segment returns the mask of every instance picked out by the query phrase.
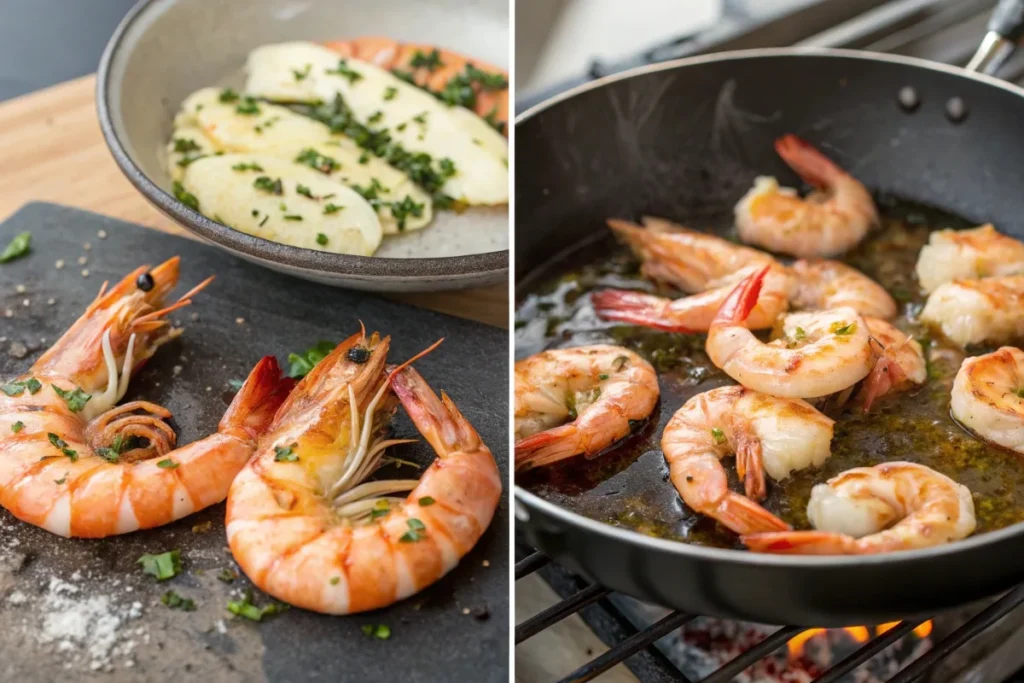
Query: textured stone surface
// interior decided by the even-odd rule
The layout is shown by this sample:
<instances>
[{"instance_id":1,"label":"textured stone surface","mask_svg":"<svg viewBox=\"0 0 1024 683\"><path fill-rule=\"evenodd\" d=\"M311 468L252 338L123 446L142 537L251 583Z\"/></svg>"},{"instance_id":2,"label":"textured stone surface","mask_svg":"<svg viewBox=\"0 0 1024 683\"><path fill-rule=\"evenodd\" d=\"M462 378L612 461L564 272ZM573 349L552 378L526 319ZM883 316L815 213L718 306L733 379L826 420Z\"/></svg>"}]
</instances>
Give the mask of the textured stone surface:
<instances>
[{"instance_id":1,"label":"textured stone surface","mask_svg":"<svg viewBox=\"0 0 1024 683\"><path fill-rule=\"evenodd\" d=\"M222 504L163 528L104 540L65 540L0 514L0 680L51 681L73 672L76 680L165 680L187 676L198 680L291 681L451 680L506 681L508 648L508 496L506 490L491 528L455 571L427 590L391 608L352 617L328 617L294 609L260 623L232 618L224 606L250 586L244 577L228 585L215 578L222 569L237 569L225 545ZM190 240L144 230L119 221L63 207L33 203L0 225L0 246L21 230L33 232L33 254L0 269L0 378L23 372L81 313L105 279L115 280L141 263L155 264L175 254L183 256L180 293L213 272L218 279L188 308L172 316L187 329L179 340L159 350L133 381L127 398L143 397L170 408L182 444L212 432L232 395L227 381L242 377L264 353L283 358L322 339L339 340L356 330L359 322L393 336L393 360L406 358L443 335L446 343L416 365L435 389L447 391L491 447L507 480L507 335L501 330L414 308L369 295L323 287L267 271ZM186 565L183 575L159 584L135 565L139 555L180 548ZM60 632L54 616L69 613L53 606L70 604L87 619L83 637L45 642L47 633ZM194 613L167 609L158 600L167 589L197 601ZM434 457L425 442L395 449L394 455L426 465ZM387 624L393 633L387 641L366 637L360 628L366 624ZM401 410L393 428L397 437L417 434ZM95 638L116 620L110 647ZM18 343L28 348L22 359L8 353ZM96 605L112 617L97 627ZM112 670L107 673L90 673L91 665ZM486 608L488 619L472 615ZM256 590L257 604L268 600Z\"/></svg>"}]
</instances>

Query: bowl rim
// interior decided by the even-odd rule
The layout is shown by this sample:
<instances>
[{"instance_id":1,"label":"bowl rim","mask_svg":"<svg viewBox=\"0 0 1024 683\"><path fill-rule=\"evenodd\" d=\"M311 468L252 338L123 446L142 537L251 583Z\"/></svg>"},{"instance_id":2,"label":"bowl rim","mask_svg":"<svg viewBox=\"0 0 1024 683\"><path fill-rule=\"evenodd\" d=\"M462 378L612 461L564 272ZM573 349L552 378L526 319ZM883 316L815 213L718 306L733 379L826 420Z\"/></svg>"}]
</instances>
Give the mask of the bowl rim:
<instances>
[{"instance_id":1,"label":"bowl rim","mask_svg":"<svg viewBox=\"0 0 1024 683\"><path fill-rule=\"evenodd\" d=\"M434 280L444 278L473 278L509 271L509 249L505 250L444 257L400 258L349 255L291 246L247 234L224 225L188 207L152 180L135 162L121 138L123 131L115 121L112 93L113 63L121 55L125 37L132 25L152 7L168 0L139 0L120 21L104 49L97 71L95 97L100 128L106 144L119 168L135 188L153 204L187 230L213 243L257 260L329 276L339 276L366 281L399 278Z\"/></svg>"}]
</instances>

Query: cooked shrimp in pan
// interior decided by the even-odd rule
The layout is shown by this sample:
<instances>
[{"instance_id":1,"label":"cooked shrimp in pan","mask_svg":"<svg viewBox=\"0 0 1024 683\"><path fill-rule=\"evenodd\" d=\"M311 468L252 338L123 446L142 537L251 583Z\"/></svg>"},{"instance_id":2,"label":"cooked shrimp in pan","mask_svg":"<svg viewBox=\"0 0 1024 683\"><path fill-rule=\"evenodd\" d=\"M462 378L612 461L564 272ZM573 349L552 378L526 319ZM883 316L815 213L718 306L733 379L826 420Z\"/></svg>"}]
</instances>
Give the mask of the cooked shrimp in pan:
<instances>
[{"instance_id":1,"label":"cooked shrimp in pan","mask_svg":"<svg viewBox=\"0 0 1024 683\"><path fill-rule=\"evenodd\" d=\"M932 293L940 284L960 279L975 279L1024 274L1024 243L1000 233L990 223L976 228L960 231L949 229L931 232L928 244L921 249L916 266L916 271L920 285L926 293Z\"/></svg>"},{"instance_id":2,"label":"cooked shrimp in pan","mask_svg":"<svg viewBox=\"0 0 1024 683\"><path fill-rule=\"evenodd\" d=\"M820 466L829 456L834 422L803 401L774 397L737 386L729 386L711 390L693 397L674 414L664 431L661 444L670 472L670 479L686 504L695 511L712 517L733 531L742 534L790 529L788 525L754 502L766 496L765 472L774 480L783 480L793 471ZM736 455L737 472L744 483L746 497L729 490L727 476L720 459L732 454Z\"/></svg>"},{"instance_id":3,"label":"cooked shrimp in pan","mask_svg":"<svg viewBox=\"0 0 1024 683\"><path fill-rule=\"evenodd\" d=\"M164 300L178 281L179 259L174 258L155 268L140 267L110 289L105 288L70 329L21 377L0 386L0 503L17 518L62 536L97 538L160 526L224 500L232 480L253 453L257 441L293 383L282 377L273 357L260 360L232 402L213 435L177 449L175 433L165 421L172 416L168 410L143 400L116 405L126 392L131 375L161 346L183 332L171 326L165 315L190 303L190 298L210 282L204 282L167 307Z\"/></svg>"},{"instance_id":4,"label":"cooked shrimp in pan","mask_svg":"<svg viewBox=\"0 0 1024 683\"><path fill-rule=\"evenodd\" d=\"M780 157L805 181L817 189L803 200L794 189L781 187L773 177L757 177L753 188L735 205L735 219L740 237L743 241L775 252L804 258L833 256L844 253L857 245L878 222L877 211L870 194L863 185L806 142L794 135L786 135L776 141L775 148Z\"/></svg>"},{"instance_id":5,"label":"cooked shrimp in pan","mask_svg":"<svg viewBox=\"0 0 1024 683\"><path fill-rule=\"evenodd\" d=\"M625 221L610 219L608 224L620 239L624 240L642 262L642 271L645 277L670 284L692 295L673 300L644 293L625 290L605 290L590 296L598 315L606 319L677 332L689 333L706 332L717 311L735 284L761 266L774 264L766 278L757 302L745 323L751 330L771 327L779 315L787 309L793 283L788 270L765 253L735 244L716 236L686 229L663 219L645 217L645 228Z\"/></svg>"},{"instance_id":6,"label":"cooked shrimp in pan","mask_svg":"<svg viewBox=\"0 0 1024 683\"><path fill-rule=\"evenodd\" d=\"M949 339L962 346L981 343L1006 343L1024 338L1024 276L1007 276L973 280L956 280L939 285L930 295L920 314L920 321L939 329Z\"/></svg>"},{"instance_id":7,"label":"cooked shrimp in pan","mask_svg":"<svg viewBox=\"0 0 1024 683\"><path fill-rule=\"evenodd\" d=\"M517 362L515 366L515 469L520 470L549 464L581 453L591 457L631 432L635 421L643 420L651 414L660 396L656 373L648 362L629 349L610 345L594 345L544 351Z\"/></svg>"},{"instance_id":8,"label":"cooked shrimp in pan","mask_svg":"<svg viewBox=\"0 0 1024 683\"><path fill-rule=\"evenodd\" d=\"M842 307L851 307L864 316L887 319L897 315L897 306L890 294L880 285L856 269L835 260L797 260L791 267L795 284L792 305L796 308L806 310L823 310Z\"/></svg>"},{"instance_id":9,"label":"cooked shrimp in pan","mask_svg":"<svg viewBox=\"0 0 1024 683\"><path fill-rule=\"evenodd\" d=\"M926 466L907 462L890 462L875 466L851 469L813 488L806 513L815 531L784 531L744 535L741 540L754 552L796 554L869 554L930 547L966 538L974 531L976 523L972 494L966 487Z\"/></svg>"},{"instance_id":10,"label":"cooked shrimp in pan","mask_svg":"<svg viewBox=\"0 0 1024 683\"><path fill-rule=\"evenodd\" d=\"M866 377L856 398L865 411L869 411L875 400L888 393L905 390L916 385L923 384L927 378L927 365L921 345L915 340L885 320L864 315L864 319L879 356L870 374Z\"/></svg>"},{"instance_id":11,"label":"cooked shrimp in pan","mask_svg":"<svg viewBox=\"0 0 1024 683\"><path fill-rule=\"evenodd\" d=\"M872 347L870 333L864 320L854 309L846 307L810 313L793 313L784 317L782 327L783 336L767 343L761 341L742 324L757 298L761 283L769 268L764 268L737 285L724 304L710 328L705 347L711 361L744 387L776 396L791 398L812 398L830 395L851 387L865 377L874 368L877 355Z\"/></svg>"},{"instance_id":12,"label":"cooked shrimp in pan","mask_svg":"<svg viewBox=\"0 0 1024 683\"><path fill-rule=\"evenodd\" d=\"M231 485L226 518L228 540L232 554L248 577L262 590L290 604L326 614L350 614L384 607L418 592L450 571L473 547L492 521L503 485L493 455L447 395L438 398L416 371L403 365L389 373L385 365L390 340L361 332L344 341L302 380L282 406L254 456ZM438 457L419 480L365 480L381 463L385 448L400 441L386 440L383 434L396 405L395 394Z\"/></svg>"},{"instance_id":13,"label":"cooked shrimp in pan","mask_svg":"<svg viewBox=\"0 0 1024 683\"><path fill-rule=\"evenodd\" d=\"M982 439L1024 455L1024 351L1014 347L1002 347L996 351L964 360L956 376L951 393L951 413L958 422L969 429Z\"/></svg>"}]
</instances>

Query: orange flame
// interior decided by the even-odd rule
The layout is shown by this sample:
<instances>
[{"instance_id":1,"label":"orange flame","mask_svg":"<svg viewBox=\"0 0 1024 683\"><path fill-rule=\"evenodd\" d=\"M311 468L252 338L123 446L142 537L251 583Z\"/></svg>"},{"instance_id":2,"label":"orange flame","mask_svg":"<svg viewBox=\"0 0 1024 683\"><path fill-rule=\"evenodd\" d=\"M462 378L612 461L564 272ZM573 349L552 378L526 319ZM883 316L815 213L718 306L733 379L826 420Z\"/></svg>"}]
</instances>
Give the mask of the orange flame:
<instances>
[{"instance_id":1,"label":"orange flame","mask_svg":"<svg viewBox=\"0 0 1024 683\"><path fill-rule=\"evenodd\" d=\"M820 628L812 628L797 634L786 643L790 657L798 657L804 653L805 644L815 636L821 633L825 633L828 629ZM867 626L852 626L850 627L843 627L842 631L846 633L857 643L867 642L872 635ZM913 634L919 638L926 638L932 632L932 620L928 620L913 629ZM902 623L897 621L883 624L876 626L874 630L874 635L881 635Z\"/></svg>"}]
</instances>

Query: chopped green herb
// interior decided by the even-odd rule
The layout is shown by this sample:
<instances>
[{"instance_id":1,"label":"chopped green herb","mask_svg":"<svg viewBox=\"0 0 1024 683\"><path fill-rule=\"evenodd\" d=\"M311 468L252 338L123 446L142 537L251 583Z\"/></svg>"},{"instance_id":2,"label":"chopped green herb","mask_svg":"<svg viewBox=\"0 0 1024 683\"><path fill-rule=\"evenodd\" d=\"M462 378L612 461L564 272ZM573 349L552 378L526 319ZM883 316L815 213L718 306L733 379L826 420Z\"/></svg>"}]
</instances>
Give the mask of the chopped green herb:
<instances>
[{"instance_id":1,"label":"chopped green herb","mask_svg":"<svg viewBox=\"0 0 1024 683\"><path fill-rule=\"evenodd\" d=\"M411 84L416 85L415 78L412 72L396 69L392 69L391 73L399 79Z\"/></svg>"},{"instance_id":2,"label":"chopped green herb","mask_svg":"<svg viewBox=\"0 0 1024 683\"><path fill-rule=\"evenodd\" d=\"M0 263L7 263L13 261L26 255L30 252L31 240L31 233L26 231L16 235L0 254Z\"/></svg>"},{"instance_id":3,"label":"chopped green herb","mask_svg":"<svg viewBox=\"0 0 1024 683\"><path fill-rule=\"evenodd\" d=\"M419 498L418 503L421 507L424 506L429 506L435 504L435 499L429 496L426 496Z\"/></svg>"},{"instance_id":4,"label":"chopped green herb","mask_svg":"<svg viewBox=\"0 0 1024 683\"><path fill-rule=\"evenodd\" d=\"M188 166L193 162L202 158L204 158L208 155L200 154L194 155L186 155L177 161L177 166L184 168Z\"/></svg>"},{"instance_id":5,"label":"chopped green herb","mask_svg":"<svg viewBox=\"0 0 1024 683\"><path fill-rule=\"evenodd\" d=\"M265 170L257 163L253 162L242 162L232 166L232 170L239 172L252 170L251 171L263 172L261 171Z\"/></svg>"},{"instance_id":6,"label":"chopped green herb","mask_svg":"<svg viewBox=\"0 0 1024 683\"><path fill-rule=\"evenodd\" d=\"M347 79L352 85L363 78L362 75L348 67L346 59L341 59L336 69L324 71L328 74L339 75Z\"/></svg>"},{"instance_id":7,"label":"chopped green herb","mask_svg":"<svg viewBox=\"0 0 1024 683\"><path fill-rule=\"evenodd\" d=\"M196 211L199 211L199 204L198 200L194 195L187 191L181 183L175 180L171 188L176 199L188 207Z\"/></svg>"},{"instance_id":8,"label":"chopped green herb","mask_svg":"<svg viewBox=\"0 0 1024 683\"><path fill-rule=\"evenodd\" d=\"M338 576L333 576L329 581L331 585L337 585L340 581L340 577Z\"/></svg>"},{"instance_id":9,"label":"chopped green herb","mask_svg":"<svg viewBox=\"0 0 1024 683\"><path fill-rule=\"evenodd\" d=\"M283 215L284 220L291 221L303 221L303 216L295 214L289 214L284 216Z\"/></svg>"},{"instance_id":10,"label":"chopped green herb","mask_svg":"<svg viewBox=\"0 0 1024 683\"><path fill-rule=\"evenodd\" d=\"M407 128L407 124L408 123L404 122L396 126L396 130L400 132L405 131Z\"/></svg>"},{"instance_id":11,"label":"chopped green herb","mask_svg":"<svg viewBox=\"0 0 1024 683\"><path fill-rule=\"evenodd\" d=\"M383 640L389 639L391 635L391 630L388 626L381 624L375 625L365 625L361 627L362 631L365 635Z\"/></svg>"},{"instance_id":12,"label":"chopped green herb","mask_svg":"<svg viewBox=\"0 0 1024 683\"><path fill-rule=\"evenodd\" d=\"M278 462L297 462L299 458L295 451L297 447L297 443L292 443L289 447L274 446L275 455L274 460Z\"/></svg>"},{"instance_id":13,"label":"chopped green herb","mask_svg":"<svg viewBox=\"0 0 1024 683\"><path fill-rule=\"evenodd\" d=\"M382 498L375 501L373 507L370 512L370 519L374 520L387 515L390 511L390 505L387 499Z\"/></svg>"},{"instance_id":14,"label":"chopped green herb","mask_svg":"<svg viewBox=\"0 0 1024 683\"><path fill-rule=\"evenodd\" d=\"M383 116L383 112L379 110L366 119L369 124L374 124L378 123L382 120Z\"/></svg>"},{"instance_id":15,"label":"chopped green herb","mask_svg":"<svg viewBox=\"0 0 1024 683\"><path fill-rule=\"evenodd\" d=\"M388 86L385 90L383 97L384 101L391 101L397 96L398 92L396 88L392 86Z\"/></svg>"},{"instance_id":16,"label":"chopped green herb","mask_svg":"<svg viewBox=\"0 0 1024 683\"><path fill-rule=\"evenodd\" d=\"M247 115L257 115L261 111L256 100L252 97L246 96L241 103L237 104L235 111L240 114ZM269 124L265 123L262 125L266 126Z\"/></svg>"},{"instance_id":17,"label":"chopped green herb","mask_svg":"<svg viewBox=\"0 0 1024 683\"><path fill-rule=\"evenodd\" d=\"M307 63L302 70L291 69L296 81L302 81L309 75L312 65L312 64Z\"/></svg>"},{"instance_id":18,"label":"chopped green herb","mask_svg":"<svg viewBox=\"0 0 1024 683\"><path fill-rule=\"evenodd\" d=\"M399 538L399 542L415 542L420 540L426 536L425 532L425 525L419 519L411 518L407 522L409 530Z\"/></svg>"},{"instance_id":19,"label":"chopped green herb","mask_svg":"<svg viewBox=\"0 0 1024 683\"><path fill-rule=\"evenodd\" d=\"M341 210L345 207L338 205L329 202L325 205L323 213L326 215L329 215ZM319 243L319 237L318 240Z\"/></svg>"},{"instance_id":20,"label":"chopped green herb","mask_svg":"<svg viewBox=\"0 0 1024 683\"><path fill-rule=\"evenodd\" d=\"M279 196L283 194L283 187L281 179L272 179L267 176L260 176L254 180L253 186L257 189Z\"/></svg>"},{"instance_id":21,"label":"chopped green herb","mask_svg":"<svg viewBox=\"0 0 1024 683\"><path fill-rule=\"evenodd\" d=\"M358 163L364 165L368 163L370 158L369 154L367 152L363 152L358 159Z\"/></svg>"},{"instance_id":22,"label":"chopped green herb","mask_svg":"<svg viewBox=\"0 0 1024 683\"><path fill-rule=\"evenodd\" d=\"M483 117L485 121L500 133L504 134L505 130L505 123L498 120L497 116L498 112L498 108L495 106Z\"/></svg>"},{"instance_id":23,"label":"chopped green herb","mask_svg":"<svg viewBox=\"0 0 1024 683\"><path fill-rule=\"evenodd\" d=\"M300 183L296 185L296 193L311 199L316 200L320 198L313 196L311 189L307 186Z\"/></svg>"},{"instance_id":24,"label":"chopped green herb","mask_svg":"<svg viewBox=\"0 0 1024 683\"><path fill-rule=\"evenodd\" d=\"M238 578L238 574L230 569L226 568L221 570L217 577L221 581L227 583L232 583Z\"/></svg>"},{"instance_id":25,"label":"chopped green herb","mask_svg":"<svg viewBox=\"0 0 1024 683\"><path fill-rule=\"evenodd\" d=\"M837 336L845 336L854 333L856 329L856 322L845 323L837 321L830 326L830 331Z\"/></svg>"},{"instance_id":26,"label":"chopped green herb","mask_svg":"<svg viewBox=\"0 0 1024 683\"><path fill-rule=\"evenodd\" d=\"M419 50L415 52L410 63L414 68L425 68L429 71L432 72L445 65L441 60L439 51L435 48L430 53L426 54Z\"/></svg>"},{"instance_id":27,"label":"chopped green herb","mask_svg":"<svg viewBox=\"0 0 1024 683\"><path fill-rule=\"evenodd\" d=\"M184 598L173 591L166 591L161 597L161 603L170 608L175 609L179 609L183 611L195 611L196 605L192 599Z\"/></svg>"},{"instance_id":28,"label":"chopped green herb","mask_svg":"<svg viewBox=\"0 0 1024 683\"><path fill-rule=\"evenodd\" d=\"M317 233L316 241L318 245L325 246L328 244L328 238L326 234L322 233ZM324 213L327 213L326 209Z\"/></svg>"},{"instance_id":29,"label":"chopped green herb","mask_svg":"<svg viewBox=\"0 0 1024 683\"><path fill-rule=\"evenodd\" d=\"M261 608L254 604L251 591L247 591L242 600L236 601L230 601L227 606L228 611L237 616L243 617L250 620L259 622L266 616L270 616L284 611L288 609L288 605L277 603L271 603L266 606Z\"/></svg>"},{"instance_id":30,"label":"chopped green herb","mask_svg":"<svg viewBox=\"0 0 1024 683\"><path fill-rule=\"evenodd\" d=\"M479 69L468 62L465 69L466 76L472 81L480 85L482 89L490 91L502 90L508 87L508 81L504 75L500 73L489 73Z\"/></svg>"},{"instance_id":31,"label":"chopped green herb","mask_svg":"<svg viewBox=\"0 0 1024 683\"><path fill-rule=\"evenodd\" d=\"M423 215L424 203L418 203L413 200L412 197L407 195L399 202L391 202L390 207L391 213L397 222L397 226L400 232L406 228L406 221L409 216L420 217Z\"/></svg>"},{"instance_id":32,"label":"chopped green herb","mask_svg":"<svg viewBox=\"0 0 1024 683\"><path fill-rule=\"evenodd\" d=\"M599 375L599 380L603 380L602 381L609 379L610 376L607 374L603 374L603 373Z\"/></svg>"},{"instance_id":33,"label":"chopped green herb","mask_svg":"<svg viewBox=\"0 0 1024 683\"><path fill-rule=\"evenodd\" d=\"M323 173L328 174L341 168L341 164L335 159L329 156L321 154L314 149L310 148L306 148L296 157L295 161L308 166Z\"/></svg>"},{"instance_id":34,"label":"chopped green herb","mask_svg":"<svg viewBox=\"0 0 1024 683\"><path fill-rule=\"evenodd\" d=\"M80 412L91 398L91 395L86 393L77 387L72 391L66 391L55 385L50 384L54 391L64 400L68 407L73 412Z\"/></svg>"},{"instance_id":35,"label":"chopped green herb","mask_svg":"<svg viewBox=\"0 0 1024 683\"><path fill-rule=\"evenodd\" d=\"M177 153L184 153L201 151L201 147L193 139L185 138L175 138L173 151Z\"/></svg>"},{"instance_id":36,"label":"chopped green herb","mask_svg":"<svg viewBox=\"0 0 1024 683\"><path fill-rule=\"evenodd\" d=\"M237 101L240 98L237 92L230 88L226 88L222 90L219 96L219 101L223 103L229 103Z\"/></svg>"},{"instance_id":37,"label":"chopped green herb","mask_svg":"<svg viewBox=\"0 0 1024 683\"><path fill-rule=\"evenodd\" d=\"M157 466L162 469L176 469L180 464L169 458L167 458L157 462Z\"/></svg>"},{"instance_id":38,"label":"chopped green herb","mask_svg":"<svg viewBox=\"0 0 1024 683\"><path fill-rule=\"evenodd\" d=\"M426 119L428 112L425 111L413 117L413 121L422 125L426 125Z\"/></svg>"},{"instance_id":39,"label":"chopped green herb","mask_svg":"<svg viewBox=\"0 0 1024 683\"><path fill-rule=\"evenodd\" d=\"M711 433L714 440L716 444L722 444L726 442L726 438L722 429L716 427L711 429Z\"/></svg>"},{"instance_id":40,"label":"chopped green herb","mask_svg":"<svg viewBox=\"0 0 1024 683\"><path fill-rule=\"evenodd\" d=\"M261 227L266 223L269 218L269 213L267 216L266 214L260 223L259 222L259 227Z\"/></svg>"},{"instance_id":41,"label":"chopped green herb","mask_svg":"<svg viewBox=\"0 0 1024 683\"><path fill-rule=\"evenodd\" d=\"M299 378L304 377L308 373L335 348L336 344L328 341L320 341L313 347L300 354L291 353L288 357L289 367L288 376L292 378Z\"/></svg>"},{"instance_id":42,"label":"chopped green herb","mask_svg":"<svg viewBox=\"0 0 1024 683\"><path fill-rule=\"evenodd\" d=\"M136 562L142 566L144 573L152 575L159 581L164 581L174 577L181 572L182 568L180 555L180 551L177 549L159 554L144 554Z\"/></svg>"},{"instance_id":43,"label":"chopped green herb","mask_svg":"<svg viewBox=\"0 0 1024 683\"><path fill-rule=\"evenodd\" d=\"M54 483L58 485L62 485L66 483L68 474L67 471L62 478L58 480L54 480Z\"/></svg>"},{"instance_id":44,"label":"chopped green herb","mask_svg":"<svg viewBox=\"0 0 1024 683\"><path fill-rule=\"evenodd\" d=\"M41 382L33 377L31 377L26 380L16 380L0 386L0 390L9 397L17 397L27 389L33 395L39 391L41 387Z\"/></svg>"},{"instance_id":45,"label":"chopped green herb","mask_svg":"<svg viewBox=\"0 0 1024 683\"><path fill-rule=\"evenodd\" d=\"M616 372L620 371L625 367L629 360L627 356L622 355L615 358L613 362L613 367Z\"/></svg>"},{"instance_id":46,"label":"chopped green herb","mask_svg":"<svg viewBox=\"0 0 1024 683\"><path fill-rule=\"evenodd\" d=\"M805 330L801 327L797 327L794 334L794 338L799 341L806 338L806 334Z\"/></svg>"},{"instance_id":47,"label":"chopped green herb","mask_svg":"<svg viewBox=\"0 0 1024 683\"><path fill-rule=\"evenodd\" d=\"M11 425L11 429L13 433L18 433L24 428L24 424L22 421L18 421Z\"/></svg>"}]
</instances>

